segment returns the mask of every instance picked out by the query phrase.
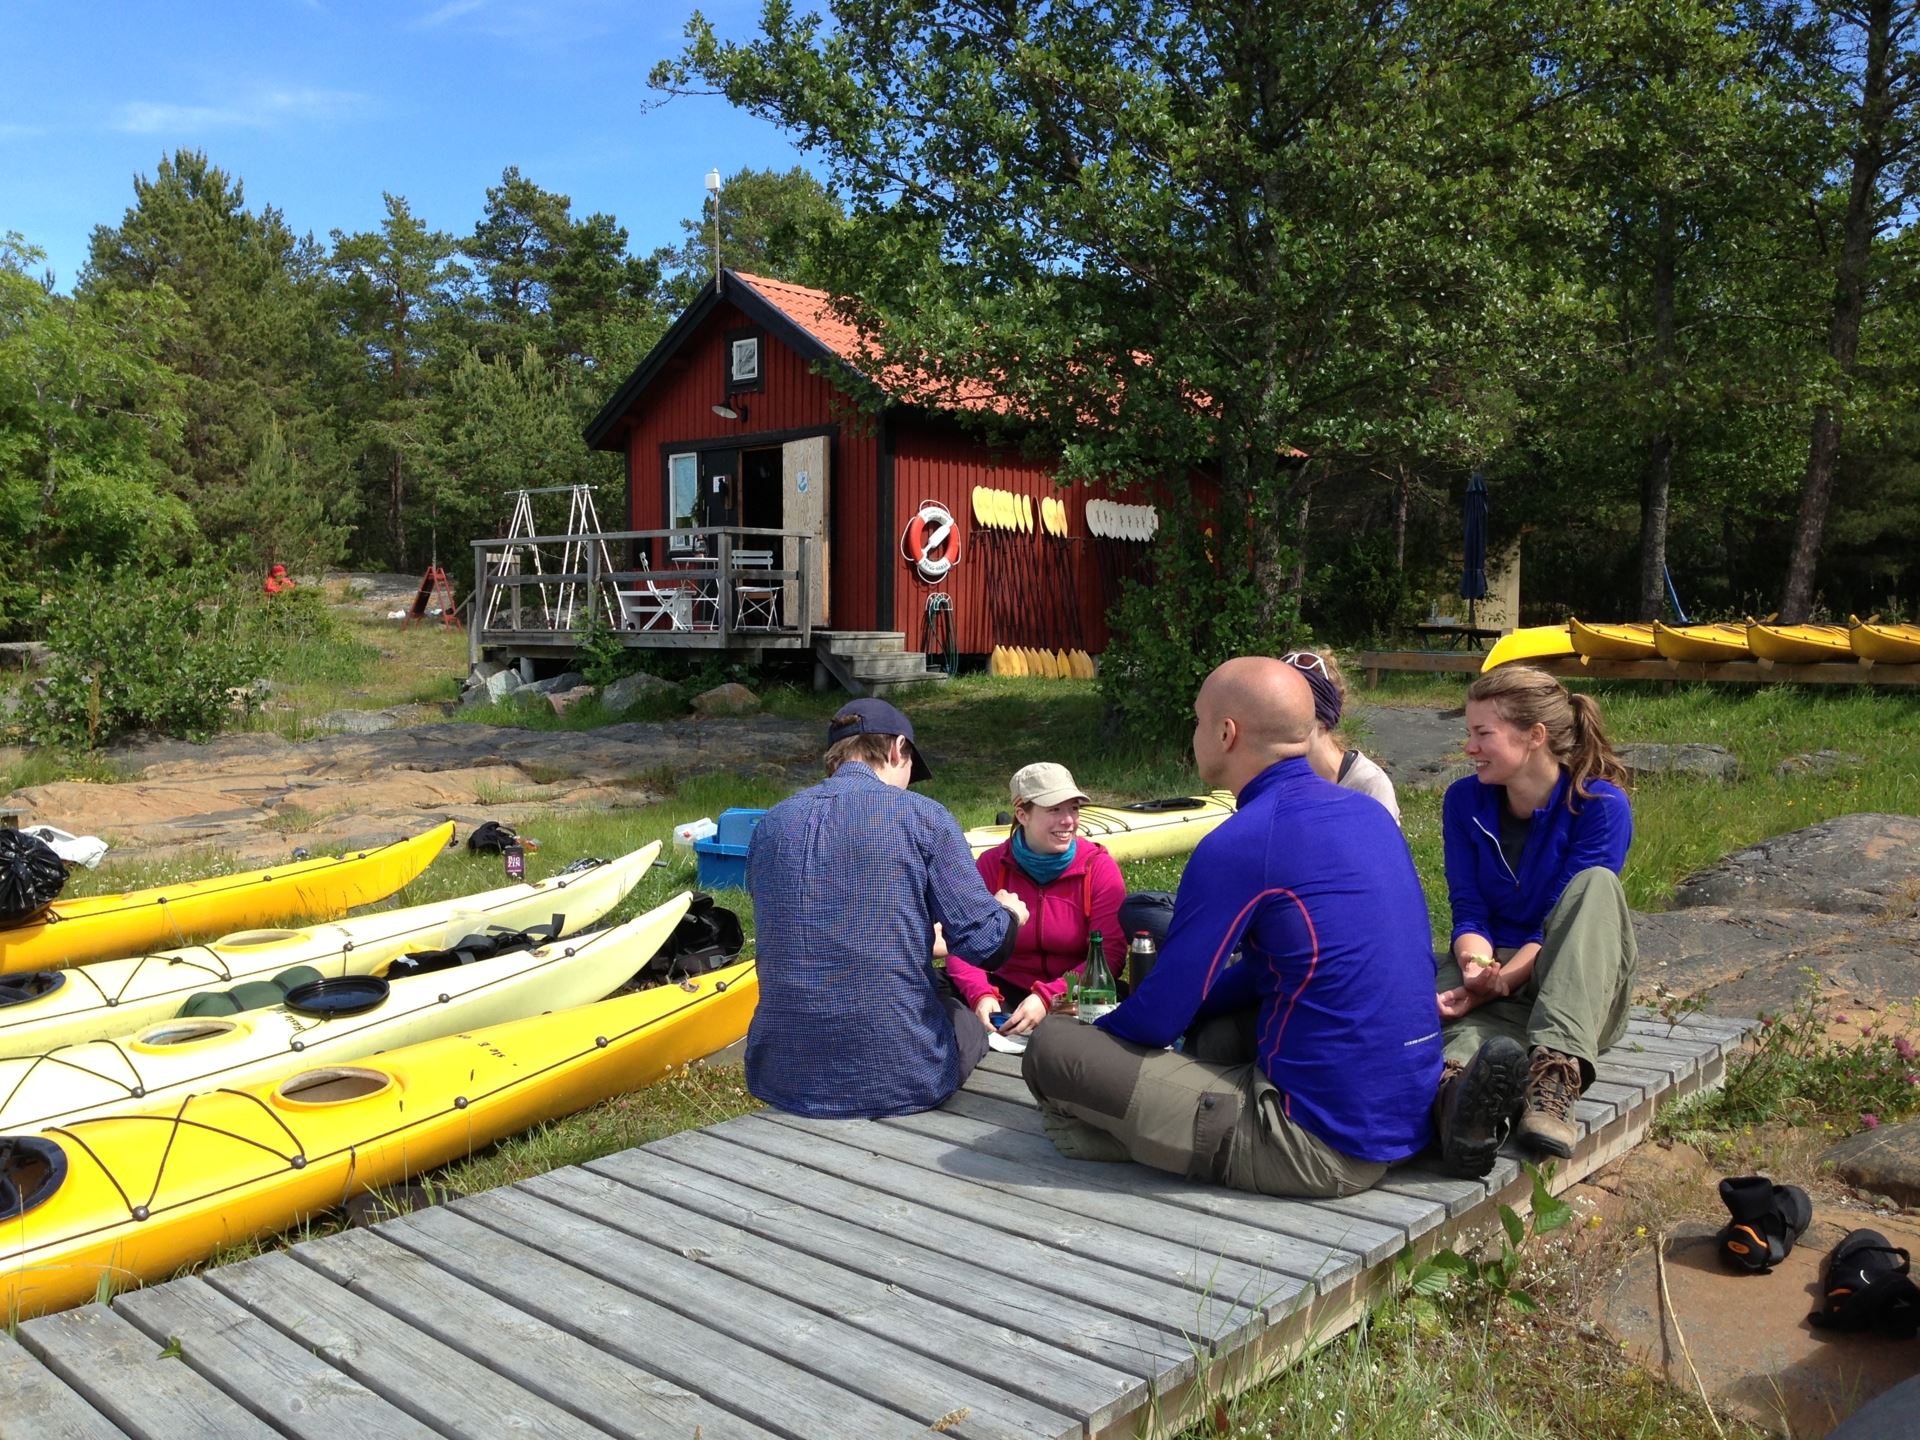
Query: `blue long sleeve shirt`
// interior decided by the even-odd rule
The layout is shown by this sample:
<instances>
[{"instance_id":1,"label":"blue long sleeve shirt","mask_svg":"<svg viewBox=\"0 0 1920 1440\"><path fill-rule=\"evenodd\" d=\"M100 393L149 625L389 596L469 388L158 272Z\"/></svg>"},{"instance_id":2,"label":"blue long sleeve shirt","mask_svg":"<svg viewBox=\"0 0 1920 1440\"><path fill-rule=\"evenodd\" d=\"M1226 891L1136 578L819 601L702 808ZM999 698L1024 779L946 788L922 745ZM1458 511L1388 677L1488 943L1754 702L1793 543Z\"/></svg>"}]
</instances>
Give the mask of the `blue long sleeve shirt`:
<instances>
[{"instance_id":1,"label":"blue long sleeve shirt","mask_svg":"<svg viewBox=\"0 0 1920 1440\"><path fill-rule=\"evenodd\" d=\"M1443 1064L1427 908L1406 843L1392 817L1375 799L1318 778L1303 757L1269 766L1240 792L1237 812L1200 842L1183 874L1171 922L1155 968L1132 996L1098 1024L1120 1038L1147 1046L1166 1047L1199 1017L1257 1006L1257 1064L1275 1087L1285 1114L1344 1156L1383 1164L1420 1151L1430 1140L1429 1112Z\"/></svg>"},{"instance_id":2,"label":"blue long sleeve shirt","mask_svg":"<svg viewBox=\"0 0 1920 1440\"><path fill-rule=\"evenodd\" d=\"M822 783L796 794L767 812L753 833L747 859L747 886L753 902L760 997L747 1037L745 1068L750 1092L768 1103L797 1114L822 1117L881 1116L918 1112L941 1104L962 1083L956 1040L932 961L932 926L940 922L951 949L996 966L1010 947L1016 922L990 895L953 815L930 799L888 785L863 764L851 761Z\"/></svg>"},{"instance_id":3,"label":"blue long sleeve shirt","mask_svg":"<svg viewBox=\"0 0 1920 1440\"><path fill-rule=\"evenodd\" d=\"M1448 787L1443 803L1444 861L1452 914L1452 938L1471 932L1485 937L1498 949L1514 949L1541 940L1545 921L1573 877L1587 868L1602 867L1620 873L1633 838L1629 799L1619 787L1605 780L1589 781L1590 795L1575 812L1565 804L1569 779L1565 768L1545 807L1534 812L1517 868L1509 864L1500 848L1501 810L1506 798L1505 786L1484 784L1470 775Z\"/></svg>"}]
</instances>

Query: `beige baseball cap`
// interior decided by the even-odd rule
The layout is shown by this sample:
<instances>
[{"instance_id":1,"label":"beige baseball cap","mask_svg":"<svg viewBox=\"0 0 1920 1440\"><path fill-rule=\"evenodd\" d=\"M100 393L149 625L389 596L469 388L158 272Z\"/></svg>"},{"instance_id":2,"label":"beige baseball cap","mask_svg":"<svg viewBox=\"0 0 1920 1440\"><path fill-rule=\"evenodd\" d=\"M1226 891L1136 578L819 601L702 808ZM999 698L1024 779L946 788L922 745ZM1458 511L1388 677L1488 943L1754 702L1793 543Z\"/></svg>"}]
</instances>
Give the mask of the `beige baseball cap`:
<instances>
[{"instance_id":1,"label":"beige baseball cap","mask_svg":"<svg viewBox=\"0 0 1920 1440\"><path fill-rule=\"evenodd\" d=\"M1015 803L1027 803L1045 807L1057 805L1071 799L1088 800L1066 767L1057 763L1041 762L1025 766L1013 775L1010 784L1010 792Z\"/></svg>"}]
</instances>

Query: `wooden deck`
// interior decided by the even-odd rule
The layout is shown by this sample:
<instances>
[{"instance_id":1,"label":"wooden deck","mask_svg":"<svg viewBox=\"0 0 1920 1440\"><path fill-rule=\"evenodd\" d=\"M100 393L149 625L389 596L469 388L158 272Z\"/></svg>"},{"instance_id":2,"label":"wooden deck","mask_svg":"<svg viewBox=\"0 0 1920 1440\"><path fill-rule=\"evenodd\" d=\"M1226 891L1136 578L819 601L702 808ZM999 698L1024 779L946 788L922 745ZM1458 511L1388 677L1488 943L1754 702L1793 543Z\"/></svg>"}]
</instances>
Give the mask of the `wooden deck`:
<instances>
[{"instance_id":1,"label":"wooden deck","mask_svg":"<svg viewBox=\"0 0 1920 1440\"><path fill-rule=\"evenodd\" d=\"M1395 1254L1436 1248L1529 1192L1517 1163L1503 1158L1487 1186L1400 1166L1379 1189L1337 1202L1280 1201L1202 1186L1137 1167L1070 1163L1053 1152L1011 1058L997 1055L939 1112L878 1122L815 1122L765 1111L362 1230L335 1235L22 1325L0 1344L0 1437L355 1437L531 1435L876 1440L941 1432L961 1437L1167 1435L1270 1370L1348 1327L1390 1282ZM1562 1190L1639 1141L1657 1103L1717 1084L1746 1024L1702 1016L1675 1027L1642 1015L1579 1106L1587 1136L1553 1181Z\"/></svg>"}]
</instances>

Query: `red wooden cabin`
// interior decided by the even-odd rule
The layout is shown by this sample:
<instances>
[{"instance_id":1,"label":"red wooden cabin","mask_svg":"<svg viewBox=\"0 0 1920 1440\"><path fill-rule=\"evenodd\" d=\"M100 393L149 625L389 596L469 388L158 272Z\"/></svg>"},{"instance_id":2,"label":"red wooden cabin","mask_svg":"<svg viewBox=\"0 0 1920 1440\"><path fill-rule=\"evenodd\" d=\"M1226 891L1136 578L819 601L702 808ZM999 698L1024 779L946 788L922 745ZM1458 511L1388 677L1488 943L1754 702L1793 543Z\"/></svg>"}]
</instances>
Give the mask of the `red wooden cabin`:
<instances>
[{"instance_id":1,"label":"red wooden cabin","mask_svg":"<svg viewBox=\"0 0 1920 1440\"><path fill-rule=\"evenodd\" d=\"M813 618L815 632L900 632L909 651L943 648L944 634L929 633L928 601L936 592L948 595L958 652L981 657L1000 645L1099 654L1107 643L1105 615L1119 574L1139 567L1150 542L1149 526L1130 539L1091 536L1084 486L1056 487L1052 463L992 448L964 431L953 414L894 404L877 415L860 412L842 387L858 356L855 332L833 313L824 292L728 270L702 293L591 422L585 434L591 447L625 453L633 531L733 526L812 533L825 560L825 586ZM953 559L945 574L929 581L909 556L910 526L929 501L952 515L957 553L943 546L932 559ZM978 489L1028 497L1031 528L1018 531L982 523L974 505ZM1063 507L1064 536L1049 533L1039 521L1041 499ZM666 551L684 542L665 537L640 543ZM1096 528L1112 529L1110 518L1096 508ZM655 553L646 560L663 568L672 557Z\"/></svg>"}]
</instances>

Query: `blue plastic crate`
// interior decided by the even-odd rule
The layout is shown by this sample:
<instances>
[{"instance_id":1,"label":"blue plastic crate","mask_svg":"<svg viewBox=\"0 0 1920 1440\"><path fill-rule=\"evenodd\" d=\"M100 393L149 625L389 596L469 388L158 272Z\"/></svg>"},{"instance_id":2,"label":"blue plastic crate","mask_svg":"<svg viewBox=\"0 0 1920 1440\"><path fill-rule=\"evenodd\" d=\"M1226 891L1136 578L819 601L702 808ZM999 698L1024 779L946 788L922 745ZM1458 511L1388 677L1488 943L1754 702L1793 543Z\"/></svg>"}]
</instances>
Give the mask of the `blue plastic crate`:
<instances>
[{"instance_id":1,"label":"blue plastic crate","mask_svg":"<svg viewBox=\"0 0 1920 1440\"><path fill-rule=\"evenodd\" d=\"M697 883L701 890L731 889L744 890L746 885L746 859L748 848L746 844L722 844L716 839L704 839L693 842L697 866Z\"/></svg>"},{"instance_id":2,"label":"blue plastic crate","mask_svg":"<svg viewBox=\"0 0 1920 1440\"><path fill-rule=\"evenodd\" d=\"M717 820L717 833L711 838L719 845L739 847L742 854L751 841L752 832L768 811L764 809L740 808L730 808L723 811Z\"/></svg>"}]
</instances>

